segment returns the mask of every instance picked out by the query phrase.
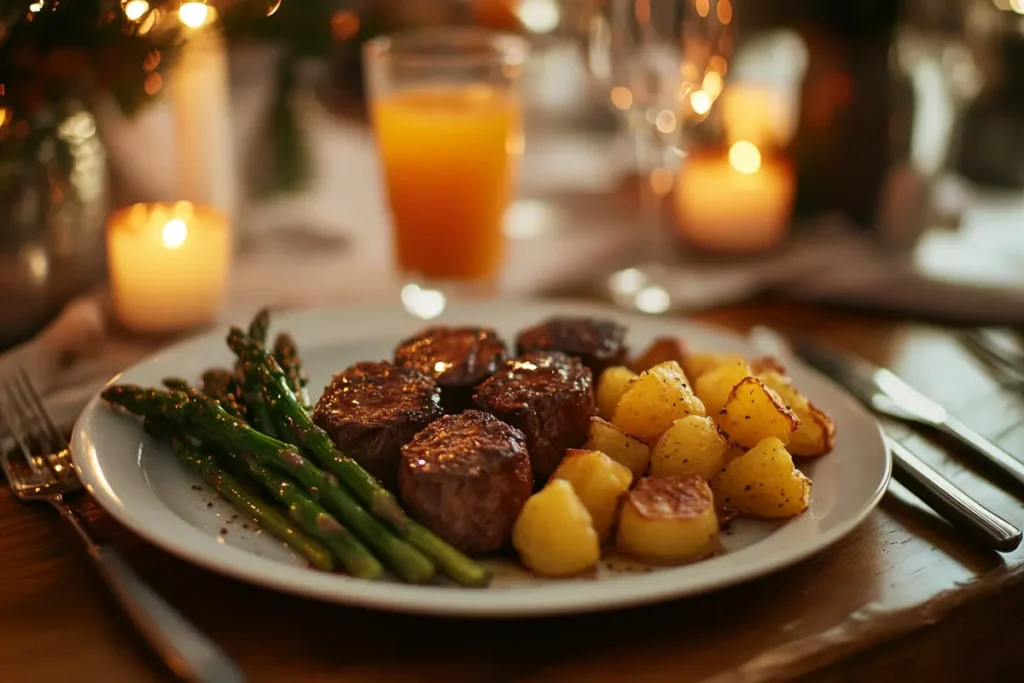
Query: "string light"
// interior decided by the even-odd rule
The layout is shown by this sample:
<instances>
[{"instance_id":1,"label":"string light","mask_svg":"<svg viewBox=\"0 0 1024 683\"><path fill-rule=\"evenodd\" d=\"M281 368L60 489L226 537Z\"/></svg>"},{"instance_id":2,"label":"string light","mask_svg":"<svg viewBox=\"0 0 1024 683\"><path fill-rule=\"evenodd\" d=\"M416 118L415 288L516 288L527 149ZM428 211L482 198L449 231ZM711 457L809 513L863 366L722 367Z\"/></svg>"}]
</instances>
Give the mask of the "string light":
<instances>
[{"instance_id":1,"label":"string light","mask_svg":"<svg viewBox=\"0 0 1024 683\"><path fill-rule=\"evenodd\" d=\"M130 0L123 5L123 11L127 19L131 21L136 21L143 17L149 9L148 1L144 0Z\"/></svg>"}]
</instances>

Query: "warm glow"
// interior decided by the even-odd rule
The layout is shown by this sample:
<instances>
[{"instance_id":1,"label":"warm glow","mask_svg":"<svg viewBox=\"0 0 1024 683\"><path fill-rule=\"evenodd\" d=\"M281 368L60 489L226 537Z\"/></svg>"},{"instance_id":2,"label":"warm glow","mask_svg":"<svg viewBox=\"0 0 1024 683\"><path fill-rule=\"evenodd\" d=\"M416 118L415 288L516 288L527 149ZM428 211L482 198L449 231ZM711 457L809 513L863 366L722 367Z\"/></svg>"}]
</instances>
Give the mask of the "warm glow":
<instances>
[{"instance_id":1,"label":"warm glow","mask_svg":"<svg viewBox=\"0 0 1024 683\"><path fill-rule=\"evenodd\" d=\"M728 25L732 21L733 12L730 0L719 0L717 8L717 15L720 22L724 25Z\"/></svg>"},{"instance_id":2,"label":"warm glow","mask_svg":"<svg viewBox=\"0 0 1024 683\"><path fill-rule=\"evenodd\" d=\"M198 28L204 25L207 21L209 17L209 8L205 3L201 2L190 1L182 4L178 11L179 21L189 27L194 28Z\"/></svg>"},{"instance_id":3,"label":"warm glow","mask_svg":"<svg viewBox=\"0 0 1024 683\"><path fill-rule=\"evenodd\" d=\"M123 7L124 15L131 21L136 21L146 14L149 8L149 4L144 0L129 0Z\"/></svg>"},{"instance_id":4,"label":"warm glow","mask_svg":"<svg viewBox=\"0 0 1024 683\"><path fill-rule=\"evenodd\" d=\"M729 150L729 161L731 166L738 172L749 175L757 172L761 166L761 155L758 149L753 143L746 141L740 141L733 144Z\"/></svg>"},{"instance_id":5,"label":"warm glow","mask_svg":"<svg viewBox=\"0 0 1024 683\"><path fill-rule=\"evenodd\" d=\"M268 8L266 15L268 17L273 15L277 12L281 5L282 0L275 0Z\"/></svg>"},{"instance_id":6,"label":"warm glow","mask_svg":"<svg viewBox=\"0 0 1024 683\"><path fill-rule=\"evenodd\" d=\"M360 20L356 13L349 11L339 11L332 15L331 20L331 33L334 40L338 42L344 42L351 39L356 36L360 28Z\"/></svg>"},{"instance_id":7,"label":"warm glow","mask_svg":"<svg viewBox=\"0 0 1024 683\"><path fill-rule=\"evenodd\" d=\"M413 315L422 319L431 319L436 317L444 311L447 304L446 298L442 292L432 289L423 288L415 284L408 284L401 289L401 300L406 311Z\"/></svg>"},{"instance_id":8,"label":"warm glow","mask_svg":"<svg viewBox=\"0 0 1024 683\"><path fill-rule=\"evenodd\" d=\"M145 93L150 96L154 96L162 88L162 76L158 73L149 73L143 81L143 88Z\"/></svg>"},{"instance_id":9,"label":"warm glow","mask_svg":"<svg viewBox=\"0 0 1024 683\"><path fill-rule=\"evenodd\" d=\"M186 223L179 219L172 219L165 224L162 230L161 236L163 244L169 249L179 249L185 242L188 235L188 229Z\"/></svg>"},{"instance_id":10,"label":"warm glow","mask_svg":"<svg viewBox=\"0 0 1024 683\"><path fill-rule=\"evenodd\" d=\"M695 0L695 6L696 10L700 17L705 17L708 15L710 7L710 0Z\"/></svg>"},{"instance_id":11,"label":"warm glow","mask_svg":"<svg viewBox=\"0 0 1024 683\"><path fill-rule=\"evenodd\" d=\"M43 3L41 0L34 3L29 6L29 11L33 13L37 13L41 11L43 7Z\"/></svg>"},{"instance_id":12,"label":"warm glow","mask_svg":"<svg viewBox=\"0 0 1024 683\"><path fill-rule=\"evenodd\" d=\"M628 88L621 86L616 86L611 91L611 100L614 106L621 110L627 110L632 106L633 100L633 96L631 92Z\"/></svg>"},{"instance_id":13,"label":"warm glow","mask_svg":"<svg viewBox=\"0 0 1024 683\"><path fill-rule=\"evenodd\" d=\"M521 0L517 12L519 19L526 28L534 33L540 34L549 33L557 28L561 19L559 6L555 0Z\"/></svg>"},{"instance_id":14,"label":"warm glow","mask_svg":"<svg viewBox=\"0 0 1024 683\"><path fill-rule=\"evenodd\" d=\"M728 67L728 62L722 55L713 55L709 61L709 70L716 72L723 76L727 73Z\"/></svg>"},{"instance_id":15,"label":"warm glow","mask_svg":"<svg viewBox=\"0 0 1024 683\"><path fill-rule=\"evenodd\" d=\"M7 119L7 112L6 108L0 107L0 128L6 123Z\"/></svg>"},{"instance_id":16,"label":"warm glow","mask_svg":"<svg viewBox=\"0 0 1024 683\"><path fill-rule=\"evenodd\" d=\"M659 168L651 171L649 178L649 182L652 190L656 195L661 196L667 195L671 190L674 183L673 172L665 168Z\"/></svg>"},{"instance_id":17,"label":"warm glow","mask_svg":"<svg viewBox=\"0 0 1024 683\"><path fill-rule=\"evenodd\" d=\"M1010 0L1010 9L1019 14L1024 14L1024 0Z\"/></svg>"},{"instance_id":18,"label":"warm glow","mask_svg":"<svg viewBox=\"0 0 1024 683\"><path fill-rule=\"evenodd\" d=\"M721 75L717 72L712 70L707 72L704 77L702 84L702 88L712 100L716 99L722 91L723 87L723 80Z\"/></svg>"},{"instance_id":19,"label":"warm glow","mask_svg":"<svg viewBox=\"0 0 1024 683\"><path fill-rule=\"evenodd\" d=\"M706 114L710 109L712 102L708 94L702 90L697 90L690 95L690 103L694 112L700 115Z\"/></svg>"},{"instance_id":20,"label":"warm glow","mask_svg":"<svg viewBox=\"0 0 1024 683\"><path fill-rule=\"evenodd\" d=\"M670 110L662 110L657 116L655 122L656 127L661 133L666 134L672 133L676 128L676 117Z\"/></svg>"},{"instance_id":21,"label":"warm glow","mask_svg":"<svg viewBox=\"0 0 1024 683\"><path fill-rule=\"evenodd\" d=\"M161 52L157 50L150 50L144 59L143 64L144 69L148 72L154 71L159 65L161 61Z\"/></svg>"}]
</instances>

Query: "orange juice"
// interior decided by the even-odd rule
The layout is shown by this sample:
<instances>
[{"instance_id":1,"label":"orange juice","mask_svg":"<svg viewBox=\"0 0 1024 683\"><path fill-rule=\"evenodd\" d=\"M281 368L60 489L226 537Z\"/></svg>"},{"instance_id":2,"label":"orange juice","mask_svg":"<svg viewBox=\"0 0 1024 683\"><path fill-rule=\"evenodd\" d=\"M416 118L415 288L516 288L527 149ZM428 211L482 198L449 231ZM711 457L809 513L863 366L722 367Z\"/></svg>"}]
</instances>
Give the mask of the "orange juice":
<instances>
[{"instance_id":1,"label":"orange juice","mask_svg":"<svg viewBox=\"0 0 1024 683\"><path fill-rule=\"evenodd\" d=\"M522 144L520 110L514 93L482 85L406 89L374 100L373 109L374 122L382 161L394 229L397 256L400 269L434 279L459 280L493 279L498 275L504 252L502 219L512 191L515 162Z\"/></svg>"}]
</instances>

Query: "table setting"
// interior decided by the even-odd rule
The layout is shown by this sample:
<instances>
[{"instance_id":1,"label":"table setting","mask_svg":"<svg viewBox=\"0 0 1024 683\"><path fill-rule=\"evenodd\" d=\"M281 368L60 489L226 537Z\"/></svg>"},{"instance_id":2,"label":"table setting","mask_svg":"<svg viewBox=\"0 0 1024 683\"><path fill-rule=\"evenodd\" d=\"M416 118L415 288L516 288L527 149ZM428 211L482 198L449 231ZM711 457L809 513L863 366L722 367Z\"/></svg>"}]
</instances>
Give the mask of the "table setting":
<instances>
[{"instance_id":1,"label":"table setting","mask_svg":"<svg viewBox=\"0 0 1024 683\"><path fill-rule=\"evenodd\" d=\"M705 683L863 680L1016 681L1024 661L1014 646L1024 594L1024 348L1017 226L1024 213L1021 184L963 147L981 121L1007 115L1002 73L989 61L1020 40L1000 2L837 4L792 0L771 8L740 0L563 2L555 0L473 0L416 4L334 1L314 10L293 1L88 2L69 11L60 3L2 3L0 45L0 263L12 307L0 320L0 657L13 681L201 681L689 681Z\"/></svg>"}]
</instances>

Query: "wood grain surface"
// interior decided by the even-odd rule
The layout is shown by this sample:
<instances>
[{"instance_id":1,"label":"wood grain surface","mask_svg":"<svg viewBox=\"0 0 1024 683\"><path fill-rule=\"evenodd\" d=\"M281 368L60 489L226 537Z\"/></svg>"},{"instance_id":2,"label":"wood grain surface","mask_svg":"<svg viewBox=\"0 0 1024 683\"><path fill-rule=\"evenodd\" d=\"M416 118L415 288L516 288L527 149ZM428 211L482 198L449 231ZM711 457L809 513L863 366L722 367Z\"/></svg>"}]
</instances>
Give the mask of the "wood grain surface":
<instances>
[{"instance_id":1,"label":"wood grain surface","mask_svg":"<svg viewBox=\"0 0 1024 683\"><path fill-rule=\"evenodd\" d=\"M652 607L588 616L522 621L445 620L385 614L321 604L238 583L181 562L122 530L87 500L82 501L101 536L118 544L141 574L221 644L254 681L443 681L447 683L590 681L854 681L859 680L1020 681L1024 649L1018 646L1024 593L1024 548L1006 555L978 549L895 484L879 508L860 528L828 551L782 572L729 590ZM170 680L119 614L74 536L51 509L18 503L5 488L0 501L0 679L27 683L101 680L107 683L140 683ZM758 322L828 340L889 366L1016 455L1024 457L1024 397L1003 391L944 329L847 312L763 302L698 317L740 331ZM905 427L893 426L892 433L975 497L1018 524L1024 523L1024 507L1014 494L972 468L959 449Z\"/></svg>"}]
</instances>

